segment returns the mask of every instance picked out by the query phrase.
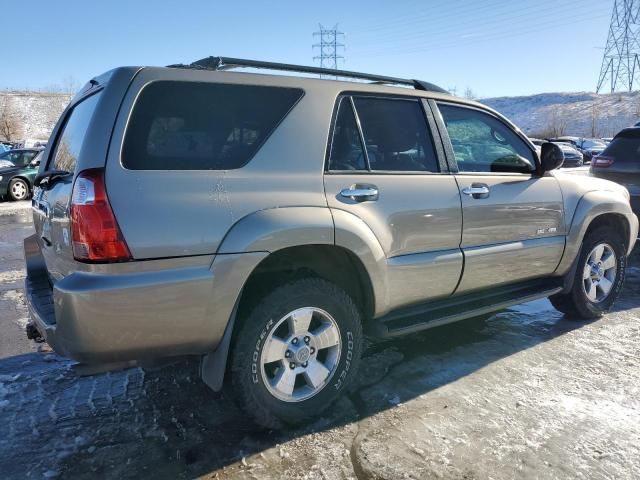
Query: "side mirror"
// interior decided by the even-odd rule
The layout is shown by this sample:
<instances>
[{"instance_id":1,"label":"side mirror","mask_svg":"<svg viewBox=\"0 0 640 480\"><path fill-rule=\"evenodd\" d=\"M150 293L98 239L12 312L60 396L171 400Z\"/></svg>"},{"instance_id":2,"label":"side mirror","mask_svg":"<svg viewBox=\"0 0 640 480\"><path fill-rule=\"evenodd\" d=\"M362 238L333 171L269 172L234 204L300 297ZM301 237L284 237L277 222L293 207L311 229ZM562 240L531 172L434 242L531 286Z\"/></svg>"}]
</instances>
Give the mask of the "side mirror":
<instances>
[{"instance_id":1,"label":"side mirror","mask_svg":"<svg viewBox=\"0 0 640 480\"><path fill-rule=\"evenodd\" d=\"M41 161L37 160L35 161L30 162L29 166L32 168L36 168L39 167Z\"/></svg>"},{"instance_id":2,"label":"side mirror","mask_svg":"<svg viewBox=\"0 0 640 480\"><path fill-rule=\"evenodd\" d=\"M548 171L556 169L562 166L564 159L564 154L561 148L556 144L551 142L547 142L542 144L540 158L543 171Z\"/></svg>"}]
</instances>

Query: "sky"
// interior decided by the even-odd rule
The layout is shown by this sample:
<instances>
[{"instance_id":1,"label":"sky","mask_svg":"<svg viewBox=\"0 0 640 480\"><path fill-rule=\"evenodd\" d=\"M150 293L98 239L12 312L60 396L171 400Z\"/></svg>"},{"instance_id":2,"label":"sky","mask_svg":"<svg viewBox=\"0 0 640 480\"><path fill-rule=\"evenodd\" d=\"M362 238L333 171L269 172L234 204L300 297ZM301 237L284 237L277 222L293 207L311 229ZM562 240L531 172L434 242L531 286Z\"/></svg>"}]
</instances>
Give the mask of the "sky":
<instances>
[{"instance_id":1,"label":"sky","mask_svg":"<svg viewBox=\"0 0 640 480\"><path fill-rule=\"evenodd\" d=\"M310 65L316 63L312 46L319 39L312 34L321 24L344 32L341 68L393 76L422 79L456 91L460 96L469 88L479 97L510 96L549 92L595 91L614 0L417 0L371 1L326 0L311 2L303 0L256 1L134 0L83 1L69 0L4 0L0 16L8 20L0 22L4 47L0 69L0 89L48 90L82 85L92 77L117 66L186 63L211 55L229 56Z\"/></svg>"}]
</instances>

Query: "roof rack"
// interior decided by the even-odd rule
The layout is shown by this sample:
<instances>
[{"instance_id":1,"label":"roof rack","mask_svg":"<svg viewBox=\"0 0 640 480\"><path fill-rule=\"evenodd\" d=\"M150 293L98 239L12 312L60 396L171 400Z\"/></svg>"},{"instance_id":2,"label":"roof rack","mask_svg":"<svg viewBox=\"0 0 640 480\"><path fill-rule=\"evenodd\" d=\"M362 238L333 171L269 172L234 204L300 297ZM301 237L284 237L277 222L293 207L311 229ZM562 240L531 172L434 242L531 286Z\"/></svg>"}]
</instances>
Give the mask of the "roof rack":
<instances>
[{"instance_id":1,"label":"roof rack","mask_svg":"<svg viewBox=\"0 0 640 480\"><path fill-rule=\"evenodd\" d=\"M215 57L211 56L186 65L184 64L175 64L167 66L170 68L184 68L210 70L225 70L240 67L286 71L302 73L316 74L358 79L369 80L376 83L407 85L419 90L443 93L450 93L442 88L432 83L419 80L401 78L343 70L309 66L272 62L226 57Z\"/></svg>"}]
</instances>

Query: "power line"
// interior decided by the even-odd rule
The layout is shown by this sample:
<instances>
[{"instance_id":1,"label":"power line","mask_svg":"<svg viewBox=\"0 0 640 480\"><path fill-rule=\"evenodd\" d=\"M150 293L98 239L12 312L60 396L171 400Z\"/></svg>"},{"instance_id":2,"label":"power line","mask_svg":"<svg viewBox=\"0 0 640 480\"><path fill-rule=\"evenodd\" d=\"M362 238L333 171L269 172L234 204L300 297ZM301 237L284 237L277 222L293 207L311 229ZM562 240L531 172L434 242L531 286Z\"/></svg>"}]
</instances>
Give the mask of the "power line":
<instances>
[{"instance_id":1,"label":"power line","mask_svg":"<svg viewBox=\"0 0 640 480\"><path fill-rule=\"evenodd\" d=\"M640 73L640 0L614 0L613 10L599 78L596 90L599 93L605 82L609 81L612 94L619 87L632 92L634 82L638 88L637 78Z\"/></svg>"},{"instance_id":2,"label":"power line","mask_svg":"<svg viewBox=\"0 0 640 480\"><path fill-rule=\"evenodd\" d=\"M555 21L545 22L542 26L533 25L528 28L515 28L511 30L497 30L492 34L485 36L483 32L478 31L472 38L465 38L451 41L444 39L429 43L425 42L421 42L413 47L391 47L386 52L395 55L403 55L415 53L473 45L491 40L498 40L504 38L511 38L527 34L540 32L596 19L604 18L604 15L593 15L585 16L585 11L570 20L562 18ZM376 54L385 53L385 49L377 49ZM362 51L358 50L357 53L361 54L370 53L366 50Z\"/></svg>"},{"instance_id":3,"label":"power line","mask_svg":"<svg viewBox=\"0 0 640 480\"><path fill-rule=\"evenodd\" d=\"M467 41L467 38L460 38L459 34L463 33L469 38L483 36L494 37L498 35L502 36L505 31L540 31L548 29L550 25L555 26L556 24L565 25L594 18L594 14L601 16L609 15L600 8L593 10L582 9L579 13L574 14L568 19L562 16L563 11L555 10L539 10L536 14L537 23L532 26L530 13L513 15L501 18L504 14L475 19L469 24L472 28L464 29L465 22L459 22L454 25L438 26L419 32L413 32L410 36L390 35L380 41L386 45L379 47L375 46L378 42L374 40L367 42L367 48L360 50L356 47L352 48L359 54L371 52L392 51L398 49L414 48L422 43L430 48L440 45ZM352 34L352 46L360 36L356 34ZM458 38L446 38L453 34L457 34ZM393 41L396 46L389 45Z\"/></svg>"},{"instance_id":4,"label":"power line","mask_svg":"<svg viewBox=\"0 0 640 480\"><path fill-rule=\"evenodd\" d=\"M318 60L320 61L320 67L323 68L338 69L338 64L339 60L344 60L344 56L339 55L339 48L344 50L345 46L344 43L339 42L338 38L340 37L344 38L344 33L339 31L337 24L332 28L325 28L320 23L319 27L319 31L313 33L314 38L319 36L319 43L313 44L312 49L319 49L319 54L313 57L314 62Z\"/></svg>"}]
</instances>

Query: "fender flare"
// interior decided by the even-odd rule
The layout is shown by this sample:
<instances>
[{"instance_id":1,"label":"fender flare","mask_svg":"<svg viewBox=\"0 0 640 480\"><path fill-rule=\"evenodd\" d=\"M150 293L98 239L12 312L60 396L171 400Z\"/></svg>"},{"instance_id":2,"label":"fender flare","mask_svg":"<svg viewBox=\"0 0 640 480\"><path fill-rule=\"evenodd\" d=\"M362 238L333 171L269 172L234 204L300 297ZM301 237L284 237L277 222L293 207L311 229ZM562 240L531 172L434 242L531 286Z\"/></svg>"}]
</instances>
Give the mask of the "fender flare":
<instances>
[{"instance_id":1,"label":"fender flare","mask_svg":"<svg viewBox=\"0 0 640 480\"><path fill-rule=\"evenodd\" d=\"M352 252L360 259L369 277L374 297L374 317L382 316L389 311L389 303L387 283L387 260L383 248L375 235L368 225L360 218L355 215L344 210L336 209L331 209L335 227L335 244Z\"/></svg>"},{"instance_id":2,"label":"fender flare","mask_svg":"<svg viewBox=\"0 0 640 480\"><path fill-rule=\"evenodd\" d=\"M625 218L629 228L630 238L624 240L628 243L628 255L633 247L638 229L638 219L633 213L627 200L622 193L607 191L590 191L583 195L579 200L573 213L571 222L567 230L566 244L563 256L556 270L557 274L564 274L568 271L579 254L583 239L588 228L597 217L608 214L617 214Z\"/></svg>"},{"instance_id":3,"label":"fender flare","mask_svg":"<svg viewBox=\"0 0 640 480\"><path fill-rule=\"evenodd\" d=\"M333 221L329 209L325 207L282 207L258 211L244 217L234 224L223 239L216 254L256 252L273 252L281 249L295 246L315 244L334 244Z\"/></svg>"}]
</instances>

